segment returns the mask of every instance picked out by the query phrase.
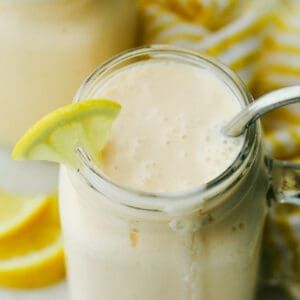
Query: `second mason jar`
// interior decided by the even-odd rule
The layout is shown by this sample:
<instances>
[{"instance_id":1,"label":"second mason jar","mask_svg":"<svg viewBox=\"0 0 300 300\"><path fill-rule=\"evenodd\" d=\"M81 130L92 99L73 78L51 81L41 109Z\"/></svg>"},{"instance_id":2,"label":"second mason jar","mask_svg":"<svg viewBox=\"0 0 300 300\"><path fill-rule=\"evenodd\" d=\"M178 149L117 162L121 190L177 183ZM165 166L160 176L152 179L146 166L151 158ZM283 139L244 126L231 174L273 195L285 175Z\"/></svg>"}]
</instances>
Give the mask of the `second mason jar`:
<instances>
[{"instance_id":1,"label":"second mason jar","mask_svg":"<svg viewBox=\"0 0 300 300\"><path fill-rule=\"evenodd\" d=\"M11 1L1 0L0 5L1 12L0 19L0 41L1 45L0 54L1 59L0 64L0 102L1 106L0 115L0 144L12 146L28 127L48 112L69 102L80 83L99 63L116 53L134 45L136 36L136 5L134 0L47 0L43 1L29 0L22 1L15 0Z\"/></svg>"},{"instance_id":2,"label":"second mason jar","mask_svg":"<svg viewBox=\"0 0 300 300\"><path fill-rule=\"evenodd\" d=\"M0 52L0 155L1 172L0 177L0 188L13 193L28 193L32 194L55 188L55 170L49 165L37 163L20 163L14 162L10 159L9 151L21 135L41 117L51 111L70 102L79 84L97 65L110 56L120 51L135 45L136 39L137 17L137 3L133 0L45 0L41 1L33 0L16 0L10 1L0 0L0 41L1 45Z\"/></svg>"}]
</instances>

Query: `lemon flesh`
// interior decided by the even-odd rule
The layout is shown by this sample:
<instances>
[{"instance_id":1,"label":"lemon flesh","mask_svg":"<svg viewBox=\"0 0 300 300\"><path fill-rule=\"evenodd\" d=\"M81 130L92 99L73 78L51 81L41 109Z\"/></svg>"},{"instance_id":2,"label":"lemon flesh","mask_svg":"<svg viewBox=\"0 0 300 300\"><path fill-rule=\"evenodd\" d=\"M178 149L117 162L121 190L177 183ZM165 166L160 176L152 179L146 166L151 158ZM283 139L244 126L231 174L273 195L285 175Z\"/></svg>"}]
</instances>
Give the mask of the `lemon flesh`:
<instances>
[{"instance_id":1,"label":"lemon flesh","mask_svg":"<svg viewBox=\"0 0 300 300\"><path fill-rule=\"evenodd\" d=\"M45 199L43 207L35 214L35 218L30 221L16 232L5 237L0 238L0 286L18 288L31 288L44 286L52 283L64 277L65 271L63 250L58 211L57 196L50 196Z\"/></svg>"},{"instance_id":2,"label":"lemon flesh","mask_svg":"<svg viewBox=\"0 0 300 300\"><path fill-rule=\"evenodd\" d=\"M117 116L121 108L119 104L115 102L107 100L93 99L71 104L63 107L49 114L36 123L33 127L29 129L16 145L12 154L13 159L22 160L46 160L70 165L77 168L82 164L76 152L77 147L83 148L91 157L96 162L99 158L101 149L103 148L109 136L112 123Z\"/></svg>"},{"instance_id":3,"label":"lemon flesh","mask_svg":"<svg viewBox=\"0 0 300 300\"><path fill-rule=\"evenodd\" d=\"M29 197L11 194L0 190L0 239L16 233L32 220L43 208L46 205L47 199L46 197L42 196Z\"/></svg>"}]
</instances>

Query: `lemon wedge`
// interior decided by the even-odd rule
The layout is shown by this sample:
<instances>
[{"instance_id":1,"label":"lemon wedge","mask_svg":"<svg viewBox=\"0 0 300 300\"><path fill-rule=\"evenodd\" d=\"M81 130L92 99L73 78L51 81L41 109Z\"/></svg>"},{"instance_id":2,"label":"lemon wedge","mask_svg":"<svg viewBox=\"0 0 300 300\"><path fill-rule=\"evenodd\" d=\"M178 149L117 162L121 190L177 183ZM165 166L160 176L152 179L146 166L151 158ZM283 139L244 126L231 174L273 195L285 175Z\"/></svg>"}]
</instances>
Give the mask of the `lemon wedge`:
<instances>
[{"instance_id":1,"label":"lemon wedge","mask_svg":"<svg viewBox=\"0 0 300 300\"><path fill-rule=\"evenodd\" d=\"M44 117L25 133L25 135L19 140L14 149L12 155L13 159L26 160L46 160L70 165L74 167L79 167L81 163L79 157L76 153L76 148L81 147L90 155L93 160L97 161L101 150L104 146L108 138L113 121L117 116L121 108L119 104L114 101L93 99L71 104L58 109Z\"/></svg>"},{"instance_id":2,"label":"lemon wedge","mask_svg":"<svg viewBox=\"0 0 300 300\"><path fill-rule=\"evenodd\" d=\"M16 232L5 237L0 238L0 286L18 288L31 288L44 286L52 283L64 277L65 271L63 250L58 211L57 196L49 196L44 201L43 207L39 211L35 213L35 218L30 221Z\"/></svg>"},{"instance_id":3,"label":"lemon wedge","mask_svg":"<svg viewBox=\"0 0 300 300\"><path fill-rule=\"evenodd\" d=\"M39 196L31 197L16 195L9 193L0 190L0 239L10 235L15 234L33 219L42 210L46 203L47 198Z\"/></svg>"}]
</instances>

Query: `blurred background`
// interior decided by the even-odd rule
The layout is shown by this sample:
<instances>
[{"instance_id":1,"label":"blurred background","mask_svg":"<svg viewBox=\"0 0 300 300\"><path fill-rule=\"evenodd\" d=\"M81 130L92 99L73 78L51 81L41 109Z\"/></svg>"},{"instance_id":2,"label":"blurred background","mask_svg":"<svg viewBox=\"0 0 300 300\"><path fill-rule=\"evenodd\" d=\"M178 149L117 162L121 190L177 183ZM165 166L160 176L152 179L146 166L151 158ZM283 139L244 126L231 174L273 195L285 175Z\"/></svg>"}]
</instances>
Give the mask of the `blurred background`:
<instances>
[{"instance_id":1,"label":"blurred background","mask_svg":"<svg viewBox=\"0 0 300 300\"><path fill-rule=\"evenodd\" d=\"M142 1L126 0L0 0L0 216L0 300L21 299L66 299L66 289L64 284L65 268L56 192L57 178L57 166L48 163L18 162L10 160L10 152L17 139L37 120L51 110L71 102L74 95L83 80L94 68L105 60L123 50L145 44L170 44L210 55L233 69L243 80L255 97L277 88L300 83L300 0L146 0ZM266 227L262 262L264 266L262 273L259 299L300 299L300 209L293 205L279 205L272 208ZM267 151L273 157L296 162L300 161L300 105L292 105L268 114L263 121Z\"/></svg>"}]
</instances>

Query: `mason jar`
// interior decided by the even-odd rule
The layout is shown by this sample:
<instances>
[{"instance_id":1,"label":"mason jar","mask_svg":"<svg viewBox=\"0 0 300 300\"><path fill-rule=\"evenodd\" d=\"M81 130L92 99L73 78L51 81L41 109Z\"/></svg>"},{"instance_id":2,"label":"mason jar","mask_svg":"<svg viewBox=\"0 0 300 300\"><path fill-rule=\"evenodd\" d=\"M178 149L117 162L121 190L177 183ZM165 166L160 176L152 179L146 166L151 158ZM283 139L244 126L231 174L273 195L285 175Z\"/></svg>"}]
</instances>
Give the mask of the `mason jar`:
<instances>
[{"instance_id":1,"label":"mason jar","mask_svg":"<svg viewBox=\"0 0 300 300\"><path fill-rule=\"evenodd\" d=\"M46 177L46 183L51 179L43 175L45 169L41 168L41 164L28 163L24 164L11 161L8 153L17 140L31 125L48 112L70 102L77 88L82 81L99 63L118 52L135 45L136 41L137 17L137 3L133 0L0 0L0 78L0 162L1 166L0 187L9 190L15 190L17 185L21 190L27 189L33 176L38 187L42 177ZM24 168L27 174L31 167L33 175L24 177Z\"/></svg>"},{"instance_id":2,"label":"mason jar","mask_svg":"<svg viewBox=\"0 0 300 300\"><path fill-rule=\"evenodd\" d=\"M282 177L289 168L266 157L263 149L260 123L258 122L246 130L242 147L238 156L224 172L206 184L191 190L175 193L150 193L129 189L113 182L102 174L89 158L83 149L77 149L84 165L77 170L61 166L59 188L61 217L67 262L69 288L72 300L86 299L133 300L131 299L156 300L253 300L256 288L262 235L268 205L275 199L288 199L292 196L282 192ZM94 98L98 90L117 72L137 62L177 61L186 64L210 70L228 86L241 106L244 107L253 101L247 89L234 73L218 63L189 51L178 50L166 47L146 47L124 53L101 66L84 82L75 97L75 101Z\"/></svg>"}]
</instances>

